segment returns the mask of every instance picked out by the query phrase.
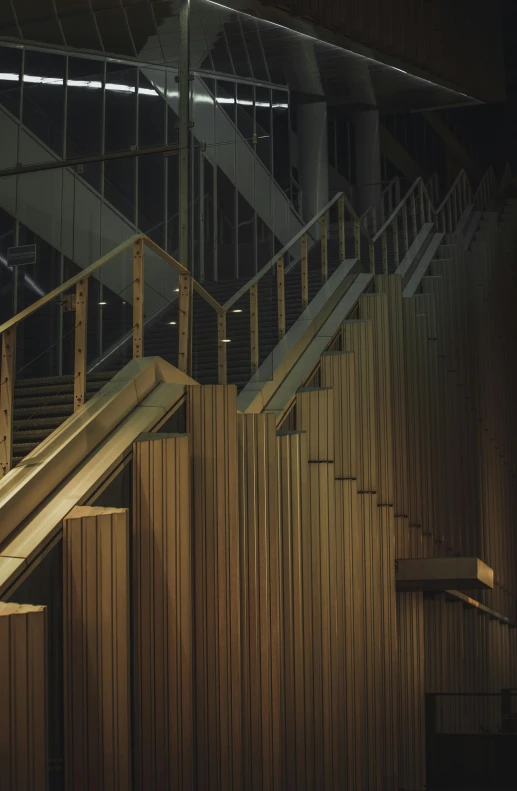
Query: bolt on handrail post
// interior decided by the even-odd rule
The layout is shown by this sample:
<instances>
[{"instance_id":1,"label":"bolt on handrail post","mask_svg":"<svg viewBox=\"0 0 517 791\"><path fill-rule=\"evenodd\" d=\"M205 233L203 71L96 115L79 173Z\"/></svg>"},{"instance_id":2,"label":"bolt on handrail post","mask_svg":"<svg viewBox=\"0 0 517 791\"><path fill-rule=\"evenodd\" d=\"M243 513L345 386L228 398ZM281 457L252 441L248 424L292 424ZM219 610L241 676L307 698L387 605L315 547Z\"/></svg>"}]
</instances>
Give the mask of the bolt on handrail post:
<instances>
[{"instance_id":1,"label":"bolt on handrail post","mask_svg":"<svg viewBox=\"0 0 517 791\"><path fill-rule=\"evenodd\" d=\"M326 211L320 219L321 247L321 266L322 282L326 282L328 278L328 215Z\"/></svg>"},{"instance_id":2,"label":"bolt on handrail post","mask_svg":"<svg viewBox=\"0 0 517 791\"><path fill-rule=\"evenodd\" d=\"M308 277L308 236L305 232L301 238L301 294L302 308L305 309L308 305L309 300Z\"/></svg>"},{"instance_id":3,"label":"bolt on handrail post","mask_svg":"<svg viewBox=\"0 0 517 791\"><path fill-rule=\"evenodd\" d=\"M343 195L338 198L338 215L339 237L339 247L340 263L344 261L346 257L345 228L345 200Z\"/></svg>"},{"instance_id":4,"label":"bolt on handrail post","mask_svg":"<svg viewBox=\"0 0 517 791\"><path fill-rule=\"evenodd\" d=\"M192 281L191 276L188 274L179 273L179 291L178 324L179 336L178 345L178 369L184 373L191 374L190 334L191 328Z\"/></svg>"},{"instance_id":5,"label":"bolt on handrail post","mask_svg":"<svg viewBox=\"0 0 517 791\"><path fill-rule=\"evenodd\" d=\"M223 385L227 385L227 353L226 322L226 310L218 310L217 323L218 351L218 384Z\"/></svg>"},{"instance_id":6,"label":"bolt on handrail post","mask_svg":"<svg viewBox=\"0 0 517 791\"><path fill-rule=\"evenodd\" d=\"M76 283L75 316L74 347L74 413L85 403L86 387L87 341L88 297L88 277Z\"/></svg>"},{"instance_id":7,"label":"bolt on handrail post","mask_svg":"<svg viewBox=\"0 0 517 791\"><path fill-rule=\"evenodd\" d=\"M249 295L250 299L250 346L251 368L251 373L253 374L258 370L259 362L259 334L258 311L258 284L256 283L250 287Z\"/></svg>"},{"instance_id":8,"label":"bolt on handrail post","mask_svg":"<svg viewBox=\"0 0 517 791\"><path fill-rule=\"evenodd\" d=\"M6 475L12 468L13 423L15 368L16 344L16 325L3 332L1 339L0 390L0 477Z\"/></svg>"},{"instance_id":9,"label":"bolt on handrail post","mask_svg":"<svg viewBox=\"0 0 517 791\"><path fill-rule=\"evenodd\" d=\"M144 354L143 343L144 315L143 310L143 270L144 250L143 239L139 239L133 243L133 358L143 357Z\"/></svg>"},{"instance_id":10,"label":"bolt on handrail post","mask_svg":"<svg viewBox=\"0 0 517 791\"><path fill-rule=\"evenodd\" d=\"M285 336L286 326L285 303L285 272L284 257L280 257L276 263L277 285L277 309L278 331L278 340L280 341Z\"/></svg>"}]
</instances>

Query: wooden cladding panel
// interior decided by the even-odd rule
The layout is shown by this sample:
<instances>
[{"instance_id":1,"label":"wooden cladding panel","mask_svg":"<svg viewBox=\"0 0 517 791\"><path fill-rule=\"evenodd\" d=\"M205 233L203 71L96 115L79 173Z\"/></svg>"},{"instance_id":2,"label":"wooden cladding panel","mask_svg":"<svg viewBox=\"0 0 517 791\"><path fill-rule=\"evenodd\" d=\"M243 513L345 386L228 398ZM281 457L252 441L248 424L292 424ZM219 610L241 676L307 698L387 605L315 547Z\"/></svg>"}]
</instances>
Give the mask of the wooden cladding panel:
<instances>
[{"instance_id":1,"label":"wooden cladding panel","mask_svg":"<svg viewBox=\"0 0 517 791\"><path fill-rule=\"evenodd\" d=\"M391 366L389 324L388 297L384 294L373 294L360 297L359 302L359 317L372 322L374 367L375 409L378 448L377 459L377 499L378 505L394 505L393 468L392 409Z\"/></svg>"},{"instance_id":2,"label":"wooden cladding panel","mask_svg":"<svg viewBox=\"0 0 517 791\"><path fill-rule=\"evenodd\" d=\"M355 373L355 358L353 352L329 352L321 355L321 380L322 386L332 388L334 395L334 429L335 433L334 452L334 475L336 479L357 479L357 452L356 423L357 417Z\"/></svg>"},{"instance_id":3,"label":"wooden cladding panel","mask_svg":"<svg viewBox=\"0 0 517 791\"><path fill-rule=\"evenodd\" d=\"M47 675L47 616L46 607L0 602L0 677L2 682L0 698L0 788L6 791L48 791L48 737L47 732L48 710Z\"/></svg>"},{"instance_id":4,"label":"wooden cladding panel","mask_svg":"<svg viewBox=\"0 0 517 791\"><path fill-rule=\"evenodd\" d=\"M389 315L388 328L390 346L392 429L393 455L394 459L393 476L393 497L394 513L396 517L404 517L409 515L408 494L408 465L406 395L405 385L406 375L406 367L404 353L404 328L402 290L402 280L400 276L392 275L380 275L375 278L376 292L387 294Z\"/></svg>"},{"instance_id":5,"label":"wooden cladding panel","mask_svg":"<svg viewBox=\"0 0 517 791\"><path fill-rule=\"evenodd\" d=\"M359 492L377 492L378 484L377 476L378 464L378 447L375 417L375 391L373 333L372 322L358 320L344 322L342 326L342 342L344 351L354 351L356 359L356 409L357 413L356 424L357 458L358 462L357 477Z\"/></svg>"},{"instance_id":6,"label":"wooden cladding panel","mask_svg":"<svg viewBox=\"0 0 517 791\"><path fill-rule=\"evenodd\" d=\"M310 526L308 504L308 461L307 438L305 432L289 432L278 435L278 476L284 595L282 605L284 653L283 702L283 734L285 754L285 787L289 789L310 789L315 787L314 751L313 747L314 691L311 663L312 659L311 627L312 615L309 598L304 596L310 572Z\"/></svg>"},{"instance_id":7,"label":"wooden cladding panel","mask_svg":"<svg viewBox=\"0 0 517 791\"><path fill-rule=\"evenodd\" d=\"M193 620L192 539L189 440L186 435L151 434L140 437L133 447L133 576L132 583L133 599L134 766L134 788L147 791L171 788L187 791L194 788L194 746L193 645L192 640Z\"/></svg>"},{"instance_id":8,"label":"wooden cladding panel","mask_svg":"<svg viewBox=\"0 0 517 791\"><path fill-rule=\"evenodd\" d=\"M240 520L241 528L241 579L243 670L243 788L260 791L280 791L283 787L282 773L283 743L281 694L283 625L282 620L282 587L281 543L278 480L278 456L275 415L271 414L238 415Z\"/></svg>"},{"instance_id":9,"label":"wooden cladding panel","mask_svg":"<svg viewBox=\"0 0 517 791\"><path fill-rule=\"evenodd\" d=\"M76 507L63 522L64 689L65 788L74 791L122 791L131 787L130 709L129 548L128 511L123 509Z\"/></svg>"},{"instance_id":10,"label":"wooden cladding panel","mask_svg":"<svg viewBox=\"0 0 517 791\"><path fill-rule=\"evenodd\" d=\"M330 388L301 388L296 395L296 430L307 431L308 443L308 454L309 462L334 462L334 446L335 442L334 423L335 416L334 409L334 391Z\"/></svg>"},{"instance_id":11,"label":"wooden cladding panel","mask_svg":"<svg viewBox=\"0 0 517 791\"><path fill-rule=\"evenodd\" d=\"M399 745L398 753L399 763L399 783L401 788L413 789L417 791L424 791L426 786L425 757L425 659L423 593L397 593L397 615L399 682L398 709Z\"/></svg>"},{"instance_id":12,"label":"wooden cladding panel","mask_svg":"<svg viewBox=\"0 0 517 791\"><path fill-rule=\"evenodd\" d=\"M191 476L193 483L193 541L195 608L194 614L195 628L197 783L207 791L236 791L242 787L242 724L240 550L237 493L238 489L237 394L235 386L208 385L187 387L187 430L190 438Z\"/></svg>"}]
</instances>

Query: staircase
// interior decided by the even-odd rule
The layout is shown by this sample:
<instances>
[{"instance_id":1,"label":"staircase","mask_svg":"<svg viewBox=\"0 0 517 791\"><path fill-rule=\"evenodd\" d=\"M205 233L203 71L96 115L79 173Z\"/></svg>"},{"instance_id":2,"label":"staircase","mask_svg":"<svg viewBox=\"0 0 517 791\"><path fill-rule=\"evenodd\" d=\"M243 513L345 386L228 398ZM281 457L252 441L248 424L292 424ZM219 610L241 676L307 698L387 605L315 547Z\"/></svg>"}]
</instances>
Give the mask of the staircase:
<instances>
[{"instance_id":1,"label":"staircase","mask_svg":"<svg viewBox=\"0 0 517 791\"><path fill-rule=\"evenodd\" d=\"M13 439L13 466L17 465L23 458L33 450L69 417L73 412L74 385L72 376L18 379L15 385ZM114 376L113 371L89 375L87 397L89 398L101 389Z\"/></svg>"}]
</instances>

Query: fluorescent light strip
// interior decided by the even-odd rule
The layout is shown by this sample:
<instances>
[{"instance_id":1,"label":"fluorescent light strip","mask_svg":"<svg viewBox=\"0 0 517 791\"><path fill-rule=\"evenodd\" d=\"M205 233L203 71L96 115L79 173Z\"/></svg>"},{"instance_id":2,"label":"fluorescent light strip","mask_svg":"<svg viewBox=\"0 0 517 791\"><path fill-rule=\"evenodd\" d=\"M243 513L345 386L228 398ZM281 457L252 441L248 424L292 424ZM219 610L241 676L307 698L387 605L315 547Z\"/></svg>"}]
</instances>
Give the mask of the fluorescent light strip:
<instances>
[{"instance_id":1,"label":"fluorescent light strip","mask_svg":"<svg viewBox=\"0 0 517 791\"><path fill-rule=\"evenodd\" d=\"M24 75L23 81L30 84L38 84L62 86L65 82L62 78L46 77L31 75ZM80 87L92 89L102 89L102 82L94 80L77 80L69 79L67 82L69 87ZM106 83L105 88L109 91L124 93L136 93L136 87L115 83ZM9 81L18 82L21 76L13 73L0 73L0 81ZM150 88L138 87L138 94L159 97L158 92Z\"/></svg>"}]
</instances>

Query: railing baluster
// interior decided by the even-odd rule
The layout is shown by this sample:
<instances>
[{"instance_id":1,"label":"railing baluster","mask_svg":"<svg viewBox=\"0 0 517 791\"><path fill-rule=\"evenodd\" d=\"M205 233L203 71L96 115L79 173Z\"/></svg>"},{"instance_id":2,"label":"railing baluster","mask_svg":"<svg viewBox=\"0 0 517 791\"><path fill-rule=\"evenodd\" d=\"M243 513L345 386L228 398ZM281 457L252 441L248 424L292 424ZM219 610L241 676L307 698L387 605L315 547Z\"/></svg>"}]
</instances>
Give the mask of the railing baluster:
<instances>
[{"instance_id":1,"label":"railing baluster","mask_svg":"<svg viewBox=\"0 0 517 791\"><path fill-rule=\"evenodd\" d=\"M250 288L250 344L251 366L251 373L253 374L257 371L259 363L259 337L258 314L258 284L254 283Z\"/></svg>"},{"instance_id":2,"label":"railing baluster","mask_svg":"<svg viewBox=\"0 0 517 791\"><path fill-rule=\"evenodd\" d=\"M354 254L355 258L360 259L361 253L361 224L359 218L356 217L354 220Z\"/></svg>"},{"instance_id":3,"label":"railing baluster","mask_svg":"<svg viewBox=\"0 0 517 791\"><path fill-rule=\"evenodd\" d=\"M345 260L346 256L345 227L345 203L344 196L341 196L338 200L338 214L339 236L339 245L340 263Z\"/></svg>"},{"instance_id":4,"label":"railing baluster","mask_svg":"<svg viewBox=\"0 0 517 791\"><path fill-rule=\"evenodd\" d=\"M278 339L281 340L285 335L286 326L285 305L285 289L284 266L284 258L282 257L276 262L277 278L277 306L278 328Z\"/></svg>"},{"instance_id":5,"label":"railing baluster","mask_svg":"<svg viewBox=\"0 0 517 791\"><path fill-rule=\"evenodd\" d=\"M370 242L369 248L370 270L371 273L375 274L375 246L373 242Z\"/></svg>"},{"instance_id":6,"label":"railing baluster","mask_svg":"<svg viewBox=\"0 0 517 791\"><path fill-rule=\"evenodd\" d=\"M321 242L321 265L322 281L326 282L328 278L328 214L324 213L320 220Z\"/></svg>"},{"instance_id":7,"label":"railing baluster","mask_svg":"<svg viewBox=\"0 0 517 791\"><path fill-rule=\"evenodd\" d=\"M87 339L88 297L88 277L76 283L75 314L74 351L74 413L85 403L86 385Z\"/></svg>"},{"instance_id":8,"label":"railing baluster","mask_svg":"<svg viewBox=\"0 0 517 791\"><path fill-rule=\"evenodd\" d=\"M139 239L133 243L133 358L143 357L144 352L143 347L143 330L144 324L143 301L143 265L144 253L143 240Z\"/></svg>"},{"instance_id":9,"label":"railing baluster","mask_svg":"<svg viewBox=\"0 0 517 791\"><path fill-rule=\"evenodd\" d=\"M12 327L2 333L1 346L0 387L0 477L5 475L12 469L13 416L15 373L16 331L16 327Z\"/></svg>"},{"instance_id":10,"label":"railing baluster","mask_svg":"<svg viewBox=\"0 0 517 791\"><path fill-rule=\"evenodd\" d=\"M394 259L394 265L395 271L400 263L399 254L399 226L398 215L394 216L393 229L393 237Z\"/></svg>"},{"instance_id":11,"label":"railing baluster","mask_svg":"<svg viewBox=\"0 0 517 791\"><path fill-rule=\"evenodd\" d=\"M307 307L309 300L308 275L308 237L307 233L304 233L301 238L301 288L302 308Z\"/></svg>"},{"instance_id":12,"label":"railing baluster","mask_svg":"<svg viewBox=\"0 0 517 791\"><path fill-rule=\"evenodd\" d=\"M178 348L178 369L184 373L191 374L191 356L189 352L190 346L190 321L192 281L189 274L179 273L179 295L178 318L178 329L179 333Z\"/></svg>"},{"instance_id":13,"label":"railing baluster","mask_svg":"<svg viewBox=\"0 0 517 791\"><path fill-rule=\"evenodd\" d=\"M409 244L408 221L408 206L406 201L403 206L403 215L402 213L403 223L404 247L404 253L407 253L409 248Z\"/></svg>"},{"instance_id":14,"label":"railing baluster","mask_svg":"<svg viewBox=\"0 0 517 791\"><path fill-rule=\"evenodd\" d=\"M227 351L226 322L226 311L220 310L217 317L218 352L218 384L223 385L227 385Z\"/></svg>"},{"instance_id":15,"label":"railing baluster","mask_svg":"<svg viewBox=\"0 0 517 791\"><path fill-rule=\"evenodd\" d=\"M412 230L416 238L417 230L417 217L416 202L415 189L411 193L411 204L412 226Z\"/></svg>"},{"instance_id":16,"label":"railing baluster","mask_svg":"<svg viewBox=\"0 0 517 791\"><path fill-rule=\"evenodd\" d=\"M384 231L381 238L382 252L383 273L388 275L388 252L387 237L387 233L388 232Z\"/></svg>"}]
</instances>

